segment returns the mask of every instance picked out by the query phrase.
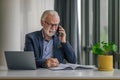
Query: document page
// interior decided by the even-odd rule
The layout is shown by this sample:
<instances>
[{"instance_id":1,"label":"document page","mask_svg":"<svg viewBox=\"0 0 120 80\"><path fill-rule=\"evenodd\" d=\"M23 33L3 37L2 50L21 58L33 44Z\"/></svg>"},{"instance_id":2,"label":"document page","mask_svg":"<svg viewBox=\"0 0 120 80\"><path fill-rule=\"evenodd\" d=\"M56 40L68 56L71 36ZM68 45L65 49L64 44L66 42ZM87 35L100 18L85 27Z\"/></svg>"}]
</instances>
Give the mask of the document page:
<instances>
[{"instance_id":1,"label":"document page","mask_svg":"<svg viewBox=\"0 0 120 80\"><path fill-rule=\"evenodd\" d=\"M59 64L59 66L57 67L53 67L48 69L55 70L73 70L78 69L76 70L81 69L95 69L97 68L93 65L84 65L74 64L69 63L65 64Z\"/></svg>"}]
</instances>

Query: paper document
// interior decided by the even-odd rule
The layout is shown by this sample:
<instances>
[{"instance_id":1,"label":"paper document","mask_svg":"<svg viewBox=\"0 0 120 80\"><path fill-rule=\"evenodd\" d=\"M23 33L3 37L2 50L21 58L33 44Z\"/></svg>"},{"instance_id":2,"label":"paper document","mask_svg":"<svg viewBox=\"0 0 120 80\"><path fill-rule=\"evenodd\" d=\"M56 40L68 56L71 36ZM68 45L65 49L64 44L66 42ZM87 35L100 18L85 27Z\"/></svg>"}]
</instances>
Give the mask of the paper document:
<instances>
[{"instance_id":1,"label":"paper document","mask_svg":"<svg viewBox=\"0 0 120 80\"><path fill-rule=\"evenodd\" d=\"M86 69L95 69L97 68L93 65L84 65L74 64L69 63L65 64L59 64L59 66L57 67L53 67L48 69L55 70L73 70Z\"/></svg>"}]
</instances>

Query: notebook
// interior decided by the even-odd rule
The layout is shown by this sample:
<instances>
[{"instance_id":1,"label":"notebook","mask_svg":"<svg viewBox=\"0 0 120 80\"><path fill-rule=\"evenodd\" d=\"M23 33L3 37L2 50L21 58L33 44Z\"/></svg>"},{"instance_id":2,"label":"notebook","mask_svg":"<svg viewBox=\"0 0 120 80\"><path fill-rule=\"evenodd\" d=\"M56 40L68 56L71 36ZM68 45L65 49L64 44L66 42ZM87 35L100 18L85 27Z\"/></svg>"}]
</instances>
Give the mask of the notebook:
<instances>
[{"instance_id":1,"label":"notebook","mask_svg":"<svg viewBox=\"0 0 120 80\"><path fill-rule=\"evenodd\" d=\"M68 63L64 64L60 63L58 67L53 67L48 69L53 70L75 70L88 69L86 70L91 69L98 69L93 65L86 65L74 64Z\"/></svg>"},{"instance_id":2,"label":"notebook","mask_svg":"<svg viewBox=\"0 0 120 80\"><path fill-rule=\"evenodd\" d=\"M36 69L36 65L35 61L34 52L30 51L5 51L5 56L8 69L17 70L35 70Z\"/></svg>"}]
</instances>

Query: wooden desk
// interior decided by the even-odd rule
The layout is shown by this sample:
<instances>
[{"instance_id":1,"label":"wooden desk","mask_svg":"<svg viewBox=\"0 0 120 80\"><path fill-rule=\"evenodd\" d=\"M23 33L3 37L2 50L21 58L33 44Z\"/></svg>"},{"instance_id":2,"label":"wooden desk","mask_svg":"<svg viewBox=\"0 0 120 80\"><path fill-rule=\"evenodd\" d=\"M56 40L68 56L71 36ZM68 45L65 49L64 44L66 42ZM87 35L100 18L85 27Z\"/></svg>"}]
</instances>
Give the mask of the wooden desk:
<instances>
[{"instance_id":1,"label":"wooden desk","mask_svg":"<svg viewBox=\"0 0 120 80\"><path fill-rule=\"evenodd\" d=\"M120 80L120 70L115 69L114 71L105 71L89 70L65 70L53 71L46 69L40 69L36 70L0 70L0 80Z\"/></svg>"}]
</instances>

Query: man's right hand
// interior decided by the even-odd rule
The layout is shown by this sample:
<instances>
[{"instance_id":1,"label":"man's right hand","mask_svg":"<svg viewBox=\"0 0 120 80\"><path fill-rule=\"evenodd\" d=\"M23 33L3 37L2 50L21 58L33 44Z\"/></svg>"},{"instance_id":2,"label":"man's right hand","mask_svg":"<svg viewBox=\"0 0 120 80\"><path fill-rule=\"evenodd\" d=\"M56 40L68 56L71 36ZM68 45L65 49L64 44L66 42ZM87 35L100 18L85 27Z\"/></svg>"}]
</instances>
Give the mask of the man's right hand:
<instances>
[{"instance_id":1,"label":"man's right hand","mask_svg":"<svg viewBox=\"0 0 120 80\"><path fill-rule=\"evenodd\" d=\"M48 60L47 58L46 64L48 68L53 67L57 67L59 64L59 60L58 62L57 58L49 58Z\"/></svg>"}]
</instances>

